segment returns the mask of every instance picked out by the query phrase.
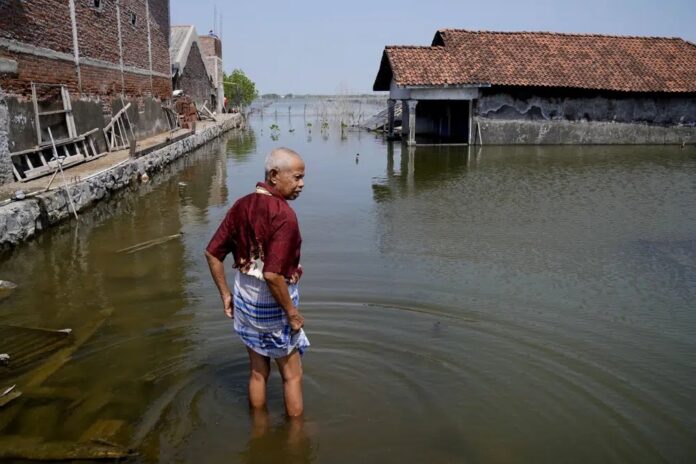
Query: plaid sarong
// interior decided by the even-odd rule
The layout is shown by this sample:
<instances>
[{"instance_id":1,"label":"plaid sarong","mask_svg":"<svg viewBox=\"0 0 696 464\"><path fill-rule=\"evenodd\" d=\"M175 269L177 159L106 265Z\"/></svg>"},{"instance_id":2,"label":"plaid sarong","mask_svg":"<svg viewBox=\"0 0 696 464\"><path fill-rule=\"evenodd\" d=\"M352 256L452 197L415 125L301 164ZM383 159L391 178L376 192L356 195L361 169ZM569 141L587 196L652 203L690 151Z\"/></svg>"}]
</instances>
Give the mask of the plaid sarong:
<instances>
[{"instance_id":1,"label":"plaid sarong","mask_svg":"<svg viewBox=\"0 0 696 464\"><path fill-rule=\"evenodd\" d=\"M265 281L245 274L236 270L233 294L234 314L234 327L236 332L247 346L261 355L273 358L285 357L297 349L302 356L310 344L303 330L292 332L285 312L272 295ZM299 306L299 289L297 284L288 284L289 293L294 305Z\"/></svg>"}]
</instances>

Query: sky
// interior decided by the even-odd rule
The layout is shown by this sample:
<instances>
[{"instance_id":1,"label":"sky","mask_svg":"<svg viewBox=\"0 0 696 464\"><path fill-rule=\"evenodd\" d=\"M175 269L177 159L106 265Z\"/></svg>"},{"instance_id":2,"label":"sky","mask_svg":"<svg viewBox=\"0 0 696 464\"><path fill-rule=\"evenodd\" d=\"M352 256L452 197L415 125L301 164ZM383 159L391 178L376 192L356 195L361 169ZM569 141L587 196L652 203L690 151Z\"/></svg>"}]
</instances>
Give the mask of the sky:
<instances>
[{"instance_id":1,"label":"sky","mask_svg":"<svg viewBox=\"0 0 696 464\"><path fill-rule=\"evenodd\" d=\"M252 1L171 0L171 25L191 24L201 36L213 29L215 9L222 18L222 26L214 27L223 37L223 67L228 73L237 67L255 82L260 93L307 94L370 93L385 45L430 45L436 30L444 28L461 28L473 30L516 31L550 31L555 32L678 37L696 43L696 0L667 0L659 1L631 0L531 1L519 0L399 1L353 0L345 2L305 0L287 1L256 0Z\"/></svg>"}]
</instances>

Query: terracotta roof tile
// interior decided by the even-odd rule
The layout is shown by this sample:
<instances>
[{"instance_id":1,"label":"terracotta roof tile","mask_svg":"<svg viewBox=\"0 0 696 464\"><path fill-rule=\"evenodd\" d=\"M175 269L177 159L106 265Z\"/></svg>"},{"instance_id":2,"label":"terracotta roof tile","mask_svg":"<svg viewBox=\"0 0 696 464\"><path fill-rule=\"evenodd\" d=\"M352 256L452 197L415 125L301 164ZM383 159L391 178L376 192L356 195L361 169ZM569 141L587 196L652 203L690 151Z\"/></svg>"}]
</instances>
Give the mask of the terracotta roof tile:
<instances>
[{"instance_id":1,"label":"terracotta roof tile","mask_svg":"<svg viewBox=\"0 0 696 464\"><path fill-rule=\"evenodd\" d=\"M375 90L387 90L389 86L387 75L391 72L398 86L410 86L477 85L534 86L565 87L640 92L696 92L696 45L678 38L616 36L589 34L568 34L541 32L497 32L444 29L437 32L432 45L428 47L402 46L386 46L381 68L375 83ZM390 70L382 69L387 64Z\"/></svg>"}]
</instances>

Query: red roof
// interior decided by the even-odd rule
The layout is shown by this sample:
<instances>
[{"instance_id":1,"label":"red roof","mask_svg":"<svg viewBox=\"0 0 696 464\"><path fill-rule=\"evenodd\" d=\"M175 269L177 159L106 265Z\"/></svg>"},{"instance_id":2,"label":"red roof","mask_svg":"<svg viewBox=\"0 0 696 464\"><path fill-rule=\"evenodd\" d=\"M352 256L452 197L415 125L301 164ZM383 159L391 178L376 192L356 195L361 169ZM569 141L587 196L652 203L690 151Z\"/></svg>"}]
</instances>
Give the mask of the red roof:
<instances>
[{"instance_id":1,"label":"red roof","mask_svg":"<svg viewBox=\"0 0 696 464\"><path fill-rule=\"evenodd\" d=\"M696 92L696 45L679 38L617 36L586 34L568 34L541 32L499 32L445 29L437 31L431 47L387 46L384 51L381 66L374 85L374 90L388 90L392 76L398 86L492 85L509 86L538 86L637 92Z\"/></svg>"}]
</instances>

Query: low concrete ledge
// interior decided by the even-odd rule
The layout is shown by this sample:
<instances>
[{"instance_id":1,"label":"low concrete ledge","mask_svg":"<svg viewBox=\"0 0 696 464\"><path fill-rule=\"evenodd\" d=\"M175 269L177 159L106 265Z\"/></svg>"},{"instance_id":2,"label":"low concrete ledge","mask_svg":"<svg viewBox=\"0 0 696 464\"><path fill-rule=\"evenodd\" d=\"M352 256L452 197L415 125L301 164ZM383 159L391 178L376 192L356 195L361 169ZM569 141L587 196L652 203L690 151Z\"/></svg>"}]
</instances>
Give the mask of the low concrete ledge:
<instances>
[{"instance_id":1,"label":"low concrete ledge","mask_svg":"<svg viewBox=\"0 0 696 464\"><path fill-rule=\"evenodd\" d=\"M595 144L600 145L623 144L655 145L676 144L696 144L696 127L682 126L673 126L669 127L634 123L603 122L595 121L554 121L540 120L536 121L514 120L504 120L476 117L474 121L474 130L476 130L476 123L480 123L481 137L484 145L501 145L528 144L532 145L575 144Z\"/></svg>"},{"instance_id":2,"label":"low concrete ledge","mask_svg":"<svg viewBox=\"0 0 696 464\"><path fill-rule=\"evenodd\" d=\"M219 115L219 122L199 132L136 159L130 159L105 171L84 180L68 185L68 189L78 212L83 211L93 204L107 197L112 193L138 180L141 175L146 173L151 176L170 163L231 129L244 127L241 114ZM0 248L7 249L33 237L40 231L72 217L72 211L65 188L61 187L0 206Z\"/></svg>"}]
</instances>

